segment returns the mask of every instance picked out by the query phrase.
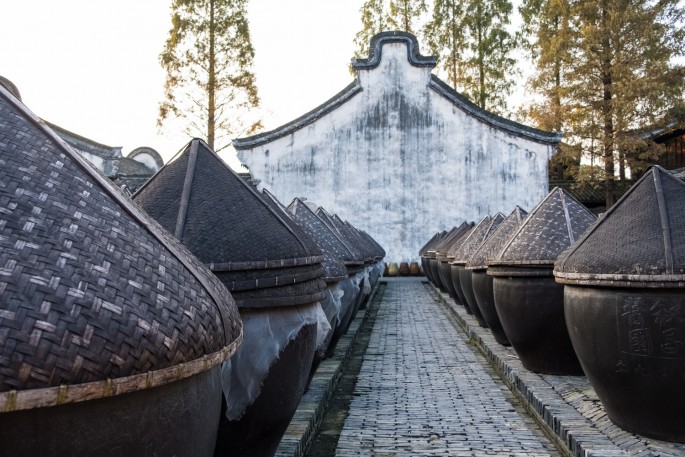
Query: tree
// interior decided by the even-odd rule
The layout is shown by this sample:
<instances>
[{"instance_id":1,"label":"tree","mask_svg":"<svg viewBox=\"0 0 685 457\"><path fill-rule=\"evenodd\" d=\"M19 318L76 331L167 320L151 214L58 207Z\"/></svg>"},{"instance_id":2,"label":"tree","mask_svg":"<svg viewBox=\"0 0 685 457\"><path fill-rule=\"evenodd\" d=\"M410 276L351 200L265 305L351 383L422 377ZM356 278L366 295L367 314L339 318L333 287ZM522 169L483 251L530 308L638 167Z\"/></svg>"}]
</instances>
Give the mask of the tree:
<instances>
[{"instance_id":1,"label":"tree","mask_svg":"<svg viewBox=\"0 0 685 457\"><path fill-rule=\"evenodd\" d=\"M683 67L673 63L674 57L683 56L685 32L682 28L684 13L677 0L525 0L520 10L524 21L523 35L530 39L528 48L535 61L536 72L528 85L541 96L541 102L530 105L527 114L539 128L562 131L566 141L555 161L569 164L569 158L575 160L579 152L590 161L590 166L602 166L606 206L610 207L615 201L615 177L626 178L626 168L644 166L644 161L656 158L662 149L646 143L637 133L646 126L653 126L683 101ZM578 174L575 178L579 180L596 178L595 172Z\"/></svg>"},{"instance_id":2,"label":"tree","mask_svg":"<svg viewBox=\"0 0 685 457\"><path fill-rule=\"evenodd\" d=\"M685 31L681 27L685 15L677 0L576 0L573 10L573 26L576 31L568 76L568 88L570 119L576 132L586 134L576 139L586 145L590 142L596 142L604 166L605 196L607 209L615 202L615 168L618 160L619 176L624 177L625 161L623 139L630 136L625 134L642 126L653 124L682 99L683 90L683 66L673 64L673 58L682 55L685 43ZM584 131L576 126L593 126Z\"/></svg>"},{"instance_id":3,"label":"tree","mask_svg":"<svg viewBox=\"0 0 685 457\"><path fill-rule=\"evenodd\" d=\"M534 63L535 72L530 78L527 85L533 92L539 94L539 99L529 103L523 115L537 127L543 130L561 132L568 138L571 133L568 129L568 110L564 108L567 101L567 74L571 58L571 44L574 39L574 31L571 25L571 0L524 0L519 8L523 21L520 37L520 43ZM562 142L549 162L550 178L555 179L579 178L578 173L582 151L579 145Z\"/></svg>"},{"instance_id":4,"label":"tree","mask_svg":"<svg viewBox=\"0 0 685 457\"><path fill-rule=\"evenodd\" d=\"M362 28L355 36L354 43L356 48L355 57L367 57L369 53L369 47L371 38L375 35L385 30L387 20L383 0L366 0L360 11L361 13Z\"/></svg>"},{"instance_id":5,"label":"tree","mask_svg":"<svg viewBox=\"0 0 685 457\"><path fill-rule=\"evenodd\" d=\"M462 26L464 15L464 6L465 0L434 0L432 18L426 25L424 34L431 53L439 57L438 64L438 70L446 74L448 82L455 90L459 90L459 85L463 77L462 57L465 52L465 37L463 33Z\"/></svg>"},{"instance_id":6,"label":"tree","mask_svg":"<svg viewBox=\"0 0 685 457\"><path fill-rule=\"evenodd\" d=\"M416 35L419 28L418 24L421 19L423 14L427 12L427 5L425 0L390 0L389 5L388 24L391 29L404 31Z\"/></svg>"},{"instance_id":7,"label":"tree","mask_svg":"<svg viewBox=\"0 0 685 457\"><path fill-rule=\"evenodd\" d=\"M512 11L512 3L508 0L467 0L466 5L466 11L463 21L463 33L466 38L466 53L463 58L464 74L462 83L464 94L482 108L495 112L501 112L506 110L506 98L511 92L513 82L511 75L515 67L515 61L510 54L516 46L516 39L507 29Z\"/></svg>"},{"instance_id":8,"label":"tree","mask_svg":"<svg viewBox=\"0 0 685 457\"><path fill-rule=\"evenodd\" d=\"M361 9L362 28L355 36L354 42L356 47L355 57L364 57L368 56L370 40L375 35L383 31L392 30L404 31L416 35L421 28L421 22L428 8L425 0L366 0Z\"/></svg>"},{"instance_id":9,"label":"tree","mask_svg":"<svg viewBox=\"0 0 685 457\"><path fill-rule=\"evenodd\" d=\"M160 127L170 116L188 121L187 132L192 135L206 135L208 146L218 151L230 145L230 138L237 134L249 134L261 127L261 122L249 111L258 108L259 102L255 76L252 70L254 50L251 44L246 8L248 0L172 0L172 25L164 50L160 55L160 63L166 72L165 99L160 105L158 123Z\"/></svg>"},{"instance_id":10,"label":"tree","mask_svg":"<svg viewBox=\"0 0 685 457\"><path fill-rule=\"evenodd\" d=\"M571 58L570 47L573 37L573 31L570 26L571 14L571 6L569 0L525 0L519 9L523 20L521 43L529 53L534 63L536 71L529 81L529 87L535 92L542 96L542 101L536 104L532 104L528 114L538 127L542 129L561 132L565 126L564 111L561 104L565 99L566 72Z\"/></svg>"}]
</instances>

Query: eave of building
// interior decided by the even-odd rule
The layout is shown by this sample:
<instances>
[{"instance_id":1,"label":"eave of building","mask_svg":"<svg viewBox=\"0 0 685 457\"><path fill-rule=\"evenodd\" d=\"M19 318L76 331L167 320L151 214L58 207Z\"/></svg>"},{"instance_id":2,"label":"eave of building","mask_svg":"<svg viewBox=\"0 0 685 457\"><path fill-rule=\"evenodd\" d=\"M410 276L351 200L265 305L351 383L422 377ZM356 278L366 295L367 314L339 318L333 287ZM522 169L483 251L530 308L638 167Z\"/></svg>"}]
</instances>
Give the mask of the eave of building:
<instances>
[{"instance_id":1,"label":"eave of building","mask_svg":"<svg viewBox=\"0 0 685 457\"><path fill-rule=\"evenodd\" d=\"M101 157L107 159L114 159L121 158L121 148L109 146L99 143L63 128L50 122L43 120L46 124L68 143L74 147L81 150Z\"/></svg>"},{"instance_id":2,"label":"eave of building","mask_svg":"<svg viewBox=\"0 0 685 457\"><path fill-rule=\"evenodd\" d=\"M248 149L254 147L269 143L277 139L291 134L309 125L331 112L363 90L357 79L344 89L323 104L301 116L273 130L248 137L234 139L232 144L236 150Z\"/></svg>"},{"instance_id":3,"label":"eave of building","mask_svg":"<svg viewBox=\"0 0 685 457\"><path fill-rule=\"evenodd\" d=\"M644 139L652 140L656 142L663 141L682 134L685 133L685 126L678 122L672 121L665 126L659 128L653 129L641 134L641 137Z\"/></svg>"},{"instance_id":4,"label":"eave of building","mask_svg":"<svg viewBox=\"0 0 685 457\"><path fill-rule=\"evenodd\" d=\"M500 116L490 112L482 108L471 101L434 75L431 75L431 79L429 87L449 100L455 105L468 114L493 127L514 135L542 143L556 145L561 141L563 134L556 132L549 132L534 128Z\"/></svg>"}]
</instances>

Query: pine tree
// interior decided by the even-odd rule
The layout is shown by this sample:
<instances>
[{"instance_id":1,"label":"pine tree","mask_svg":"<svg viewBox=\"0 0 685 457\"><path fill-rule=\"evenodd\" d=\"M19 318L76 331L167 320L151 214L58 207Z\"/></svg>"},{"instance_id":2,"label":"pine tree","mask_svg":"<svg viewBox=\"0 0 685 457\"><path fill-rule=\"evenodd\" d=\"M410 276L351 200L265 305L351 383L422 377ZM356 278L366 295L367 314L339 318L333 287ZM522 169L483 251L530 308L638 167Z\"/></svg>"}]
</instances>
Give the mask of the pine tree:
<instances>
[{"instance_id":1,"label":"pine tree","mask_svg":"<svg viewBox=\"0 0 685 457\"><path fill-rule=\"evenodd\" d=\"M624 139L629 138L629 132L645 125L652 125L683 98L683 67L673 64L673 58L682 55L685 43L685 32L680 26L685 18L683 9L677 0L646 1L642 0L577 0L573 10L573 26L577 32L573 45L568 78L570 122L574 124L573 129L584 148L589 144L597 145L604 169L606 207L610 207L615 201L615 174L617 162L620 176L624 175L626 163Z\"/></svg>"},{"instance_id":2,"label":"pine tree","mask_svg":"<svg viewBox=\"0 0 685 457\"><path fill-rule=\"evenodd\" d=\"M362 28L355 36L354 42L356 49L355 56L359 58L368 57L370 41L373 36L385 30L387 21L386 17L387 13L385 9L383 0L366 0L360 11L361 13Z\"/></svg>"},{"instance_id":3,"label":"pine tree","mask_svg":"<svg viewBox=\"0 0 685 457\"><path fill-rule=\"evenodd\" d=\"M512 11L512 3L508 0L467 0L466 5L466 10L463 23L463 33L466 38L466 47L467 53L463 58L464 73L463 82L463 90L465 95L482 108L495 112L502 112L506 110L506 98L511 92L513 82L511 75L515 67L515 59L510 55L516 46L516 39L507 29Z\"/></svg>"},{"instance_id":4,"label":"pine tree","mask_svg":"<svg viewBox=\"0 0 685 457\"><path fill-rule=\"evenodd\" d=\"M390 29L404 31L417 35L420 28L419 24L422 19L422 15L427 12L427 5L425 0L390 0L389 5L388 24Z\"/></svg>"},{"instance_id":5,"label":"pine tree","mask_svg":"<svg viewBox=\"0 0 685 457\"><path fill-rule=\"evenodd\" d=\"M537 128L549 131L563 132L567 136L571 133L568 129L568 111L564 109L567 99L566 76L571 58L571 46L574 31L571 26L571 0L524 0L519 9L523 20L521 35L521 44L535 65L535 72L528 82L528 87L541 98L528 104L525 115ZM549 165L551 178L564 179L577 176L580 161L581 149L577 146L565 142L560 144Z\"/></svg>"},{"instance_id":6,"label":"pine tree","mask_svg":"<svg viewBox=\"0 0 685 457\"><path fill-rule=\"evenodd\" d=\"M523 19L523 31L524 39L520 42L530 54L536 68L536 72L529 82L529 86L533 91L542 95L543 100L529 112L538 127L545 130L562 131L564 127L564 113L561 108L565 93L565 76L571 56L570 51L570 45L573 31L570 26L571 14L571 6L568 0L525 0L519 9Z\"/></svg>"},{"instance_id":7,"label":"pine tree","mask_svg":"<svg viewBox=\"0 0 685 457\"><path fill-rule=\"evenodd\" d=\"M424 33L429 48L432 54L438 56L438 71L444 73L450 85L456 90L460 90L460 83L463 77L463 71L462 58L465 52L465 39L462 28L462 24L464 17L464 6L465 0L434 0L432 18L426 25Z\"/></svg>"},{"instance_id":8,"label":"pine tree","mask_svg":"<svg viewBox=\"0 0 685 457\"><path fill-rule=\"evenodd\" d=\"M254 50L251 44L246 8L248 0L172 0L172 25L164 50L160 55L160 63L166 72L165 99L160 105L158 123L159 127L172 116L187 121L187 134L206 136L207 144L217 151L229 146L231 137L240 134L250 134L262 126L259 120L245 121L250 118L250 112L260 106L255 76L252 70Z\"/></svg>"},{"instance_id":9,"label":"pine tree","mask_svg":"<svg viewBox=\"0 0 685 457\"><path fill-rule=\"evenodd\" d=\"M421 29L425 14L428 8L426 0L366 0L360 10L361 14L362 28L355 36L354 42L356 48L355 57L368 57L370 39L379 32L394 30L407 32L417 35ZM422 37L417 36L420 42Z\"/></svg>"}]
</instances>

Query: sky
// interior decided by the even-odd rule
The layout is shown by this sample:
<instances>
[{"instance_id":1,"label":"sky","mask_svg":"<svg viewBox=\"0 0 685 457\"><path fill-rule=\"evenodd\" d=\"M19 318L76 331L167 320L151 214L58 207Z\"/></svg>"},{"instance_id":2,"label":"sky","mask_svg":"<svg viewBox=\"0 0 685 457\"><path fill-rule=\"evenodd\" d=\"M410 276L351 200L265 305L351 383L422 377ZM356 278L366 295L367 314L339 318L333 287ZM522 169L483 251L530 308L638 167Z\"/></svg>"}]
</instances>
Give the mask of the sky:
<instances>
[{"instance_id":1,"label":"sky","mask_svg":"<svg viewBox=\"0 0 685 457\"><path fill-rule=\"evenodd\" d=\"M33 0L4 2L0 30L0 74L17 85L24 102L36 115L54 124L103 144L122 147L124 156L139 146L153 147L167 161L190 140L180 128L169 128L159 133L156 123L159 103L163 99L164 72L158 61L171 24L170 0L120 0L107 2L95 0ZM305 113L333 96L354 80L347 67L354 53L353 38L361 26L359 11L364 0L251 0L248 11L252 42L256 53L254 69L264 112L264 125L269 131Z\"/></svg>"}]
</instances>

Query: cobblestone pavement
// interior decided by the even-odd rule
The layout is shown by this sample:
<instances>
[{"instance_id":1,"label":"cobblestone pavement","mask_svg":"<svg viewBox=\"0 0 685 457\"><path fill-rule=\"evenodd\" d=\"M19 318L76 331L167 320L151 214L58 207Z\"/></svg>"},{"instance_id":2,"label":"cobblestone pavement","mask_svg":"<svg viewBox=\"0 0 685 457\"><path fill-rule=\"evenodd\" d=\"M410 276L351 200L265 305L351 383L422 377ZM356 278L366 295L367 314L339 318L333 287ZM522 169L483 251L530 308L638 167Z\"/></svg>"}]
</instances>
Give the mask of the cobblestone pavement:
<instances>
[{"instance_id":1,"label":"cobblestone pavement","mask_svg":"<svg viewBox=\"0 0 685 457\"><path fill-rule=\"evenodd\" d=\"M481 456L489 455L512 456L539 456L558 455L557 451L491 369L483 357L466 341L463 333L456 328L453 319L435 299L426 286L416 279L403 278L396 280L389 279L359 375L348 415L338 442L336 456Z\"/></svg>"}]
</instances>

